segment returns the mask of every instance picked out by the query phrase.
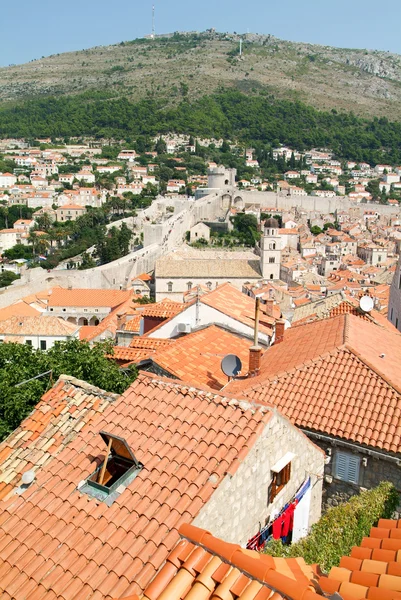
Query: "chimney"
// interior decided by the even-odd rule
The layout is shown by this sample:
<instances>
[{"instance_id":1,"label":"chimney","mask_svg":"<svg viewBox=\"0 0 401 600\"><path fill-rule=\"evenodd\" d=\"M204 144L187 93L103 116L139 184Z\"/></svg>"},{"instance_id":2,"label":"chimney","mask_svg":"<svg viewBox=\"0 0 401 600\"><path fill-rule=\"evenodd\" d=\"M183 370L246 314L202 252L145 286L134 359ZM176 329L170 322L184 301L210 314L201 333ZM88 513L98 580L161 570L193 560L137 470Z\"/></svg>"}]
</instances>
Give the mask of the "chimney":
<instances>
[{"instance_id":1,"label":"chimney","mask_svg":"<svg viewBox=\"0 0 401 600\"><path fill-rule=\"evenodd\" d=\"M275 340L274 345L282 342L284 338L285 324L285 320L281 319L277 319L279 320L276 320L275 331Z\"/></svg>"},{"instance_id":2,"label":"chimney","mask_svg":"<svg viewBox=\"0 0 401 600\"><path fill-rule=\"evenodd\" d=\"M270 317L273 317L274 307L274 299L270 298L266 300L265 307L265 314Z\"/></svg>"},{"instance_id":3,"label":"chimney","mask_svg":"<svg viewBox=\"0 0 401 600\"><path fill-rule=\"evenodd\" d=\"M261 358L262 350L258 343L259 320L260 304L260 298L256 298L255 307L255 316L254 339L254 345L250 348L249 352L249 363L248 376L253 377L257 375L260 371Z\"/></svg>"}]
</instances>

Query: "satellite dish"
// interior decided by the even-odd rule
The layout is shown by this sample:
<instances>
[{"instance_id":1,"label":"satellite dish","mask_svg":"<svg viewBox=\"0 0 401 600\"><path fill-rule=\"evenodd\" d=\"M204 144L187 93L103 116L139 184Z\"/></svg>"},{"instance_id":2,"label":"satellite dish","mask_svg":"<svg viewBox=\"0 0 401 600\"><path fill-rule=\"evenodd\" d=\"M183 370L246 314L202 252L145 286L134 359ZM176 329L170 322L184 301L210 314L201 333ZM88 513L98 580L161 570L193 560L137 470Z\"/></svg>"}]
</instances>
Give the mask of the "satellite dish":
<instances>
[{"instance_id":1,"label":"satellite dish","mask_svg":"<svg viewBox=\"0 0 401 600\"><path fill-rule=\"evenodd\" d=\"M374 307L374 303L373 299L369 296L363 296L360 300L360 309L364 312L369 313Z\"/></svg>"},{"instance_id":2,"label":"satellite dish","mask_svg":"<svg viewBox=\"0 0 401 600\"><path fill-rule=\"evenodd\" d=\"M33 470L29 470L25 472L24 472L22 476L22 482L24 485L28 485L32 483L33 482L35 478L35 474Z\"/></svg>"},{"instance_id":3,"label":"satellite dish","mask_svg":"<svg viewBox=\"0 0 401 600\"><path fill-rule=\"evenodd\" d=\"M226 356L225 356L221 363L221 368L224 374L230 377L235 377L241 372L242 366L241 360L235 355L231 354Z\"/></svg>"}]
</instances>

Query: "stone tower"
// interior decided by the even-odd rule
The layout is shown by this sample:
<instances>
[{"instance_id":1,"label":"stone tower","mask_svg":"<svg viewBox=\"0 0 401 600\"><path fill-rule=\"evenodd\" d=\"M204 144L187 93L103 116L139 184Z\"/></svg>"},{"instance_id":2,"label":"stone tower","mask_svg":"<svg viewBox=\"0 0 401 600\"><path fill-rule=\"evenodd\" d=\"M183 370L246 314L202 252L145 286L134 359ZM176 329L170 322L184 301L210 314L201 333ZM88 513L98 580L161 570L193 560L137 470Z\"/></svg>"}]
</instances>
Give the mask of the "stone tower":
<instances>
[{"instance_id":1,"label":"stone tower","mask_svg":"<svg viewBox=\"0 0 401 600\"><path fill-rule=\"evenodd\" d=\"M265 221L263 236L261 240L261 270L263 279L270 280L278 280L280 277L281 249L281 240L278 233L279 225L276 219L271 218Z\"/></svg>"}]
</instances>

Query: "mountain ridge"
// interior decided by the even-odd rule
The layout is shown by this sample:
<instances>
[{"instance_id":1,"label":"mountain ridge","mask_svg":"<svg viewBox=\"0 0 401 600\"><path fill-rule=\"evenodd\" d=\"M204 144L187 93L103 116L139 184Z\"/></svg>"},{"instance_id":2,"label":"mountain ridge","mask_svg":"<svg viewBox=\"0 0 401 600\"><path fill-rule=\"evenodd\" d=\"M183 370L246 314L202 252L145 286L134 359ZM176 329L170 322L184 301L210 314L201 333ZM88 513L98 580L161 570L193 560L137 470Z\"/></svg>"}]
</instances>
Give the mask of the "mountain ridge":
<instances>
[{"instance_id":1,"label":"mountain ridge","mask_svg":"<svg viewBox=\"0 0 401 600\"><path fill-rule=\"evenodd\" d=\"M378 50L346 49L281 40L270 35L248 34L224 34L208 31L170 34L153 38L142 38L109 46L98 46L84 50L53 55L23 64L0 68L0 103L14 104L27 99L80 94L85 91L106 90L115 98L126 97L137 100L151 95L163 98L172 105L185 97L192 99L212 93L223 86L251 94L263 89L279 98L298 100L322 110L352 111L357 115L366 117L381 116L399 120L401 112L401 55ZM243 56L239 56L239 38L243 37Z\"/></svg>"}]
</instances>

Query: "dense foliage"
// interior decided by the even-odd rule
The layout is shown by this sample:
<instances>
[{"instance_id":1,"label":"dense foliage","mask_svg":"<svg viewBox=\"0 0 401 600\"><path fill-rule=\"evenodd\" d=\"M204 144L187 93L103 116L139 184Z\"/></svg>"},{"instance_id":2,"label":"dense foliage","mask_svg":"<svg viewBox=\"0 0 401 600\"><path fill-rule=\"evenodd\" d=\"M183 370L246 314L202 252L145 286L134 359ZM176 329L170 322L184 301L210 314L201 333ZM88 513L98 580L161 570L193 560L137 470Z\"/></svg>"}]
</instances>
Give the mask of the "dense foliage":
<instances>
[{"instance_id":1,"label":"dense foliage","mask_svg":"<svg viewBox=\"0 0 401 600\"><path fill-rule=\"evenodd\" d=\"M123 373L113 361L109 361L104 354L113 352L109 343L99 343L91 347L88 343L77 340L58 343L48 351L35 350L30 346L24 344L6 343L0 344L0 441L10 434L29 413L52 384L62 374L70 375L111 392L122 393L136 377L136 372L135 368ZM52 373L15 387L18 384L44 373L51 369Z\"/></svg>"},{"instance_id":2,"label":"dense foliage","mask_svg":"<svg viewBox=\"0 0 401 600\"><path fill-rule=\"evenodd\" d=\"M376 524L380 518L391 518L399 503L399 494L390 482L382 482L379 486L371 490L365 491L351 498L348 502L329 509L312 528L308 536L290 546L284 546L280 540L269 543L265 551L269 555L285 557L303 557L308 564L318 563L326 573L333 566L338 566L342 556L349 554L353 546L360 544L363 537L369 535L370 528Z\"/></svg>"},{"instance_id":3,"label":"dense foliage","mask_svg":"<svg viewBox=\"0 0 401 600\"><path fill-rule=\"evenodd\" d=\"M236 91L223 90L218 93L189 102L186 98L176 106L167 106L162 100L146 99L135 103L125 98L111 99L107 93L89 92L76 96L57 98L53 97L31 100L16 106L4 106L0 108L0 136L28 138L46 136L54 137L92 135L111 138L144 137L172 131L200 136L268 143L275 146L284 143L301 150L314 147L329 147L339 156L359 161L401 163L401 122L391 122L386 118L363 119L347 113L319 111L302 103L276 99L262 90L259 95L249 96Z\"/></svg>"}]
</instances>

